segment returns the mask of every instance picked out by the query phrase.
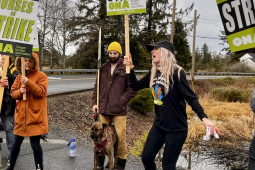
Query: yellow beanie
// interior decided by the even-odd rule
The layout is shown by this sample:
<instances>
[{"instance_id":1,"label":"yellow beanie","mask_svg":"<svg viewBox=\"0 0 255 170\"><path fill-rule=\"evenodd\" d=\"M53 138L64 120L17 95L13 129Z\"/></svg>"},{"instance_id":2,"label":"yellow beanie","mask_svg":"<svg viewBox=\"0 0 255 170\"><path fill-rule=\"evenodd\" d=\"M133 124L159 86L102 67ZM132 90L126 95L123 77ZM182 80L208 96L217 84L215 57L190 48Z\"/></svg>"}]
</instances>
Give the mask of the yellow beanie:
<instances>
[{"instance_id":1,"label":"yellow beanie","mask_svg":"<svg viewBox=\"0 0 255 170\"><path fill-rule=\"evenodd\" d=\"M107 53L110 51L116 51L120 53L122 56L122 51L121 46L118 42L114 41L116 42L112 42L108 47Z\"/></svg>"}]
</instances>

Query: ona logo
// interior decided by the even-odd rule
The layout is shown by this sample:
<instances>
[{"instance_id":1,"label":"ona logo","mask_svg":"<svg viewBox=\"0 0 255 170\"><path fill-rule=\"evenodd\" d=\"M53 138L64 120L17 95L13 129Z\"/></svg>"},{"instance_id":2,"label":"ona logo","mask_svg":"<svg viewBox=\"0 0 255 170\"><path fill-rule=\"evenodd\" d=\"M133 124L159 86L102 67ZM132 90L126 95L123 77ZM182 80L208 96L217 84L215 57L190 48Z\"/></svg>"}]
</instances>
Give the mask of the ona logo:
<instances>
[{"instance_id":1,"label":"ona logo","mask_svg":"<svg viewBox=\"0 0 255 170\"><path fill-rule=\"evenodd\" d=\"M130 6L128 2L129 1L119 1L117 2L113 3L115 2L110 2L109 4L109 8L110 10L114 10L115 8L115 10L120 9L130 8Z\"/></svg>"},{"instance_id":2,"label":"ona logo","mask_svg":"<svg viewBox=\"0 0 255 170\"><path fill-rule=\"evenodd\" d=\"M8 52L13 53L13 48L12 44L8 44L0 43L0 52Z\"/></svg>"},{"instance_id":3,"label":"ona logo","mask_svg":"<svg viewBox=\"0 0 255 170\"><path fill-rule=\"evenodd\" d=\"M252 35L251 34L247 34L249 35L234 38L232 42L235 46L239 46L253 43L255 42L255 33L252 39Z\"/></svg>"}]
</instances>

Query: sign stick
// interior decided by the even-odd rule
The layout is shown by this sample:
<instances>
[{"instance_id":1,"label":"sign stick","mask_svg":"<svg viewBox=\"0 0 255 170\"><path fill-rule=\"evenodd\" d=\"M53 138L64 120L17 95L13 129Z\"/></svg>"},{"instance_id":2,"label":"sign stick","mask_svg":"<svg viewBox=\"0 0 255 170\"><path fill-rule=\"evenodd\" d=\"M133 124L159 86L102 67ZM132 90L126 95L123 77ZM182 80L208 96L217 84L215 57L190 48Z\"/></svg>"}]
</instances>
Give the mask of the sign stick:
<instances>
[{"instance_id":1,"label":"sign stick","mask_svg":"<svg viewBox=\"0 0 255 170\"><path fill-rule=\"evenodd\" d=\"M6 78L8 66L9 66L9 57L7 54L5 57L5 60L3 68L2 76L1 81L2 81ZM0 87L0 110L1 112L2 103L4 92L4 87Z\"/></svg>"},{"instance_id":2,"label":"sign stick","mask_svg":"<svg viewBox=\"0 0 255 170\"><path fill-rule=\"evenodd\" d=\"M0 53L0 62L2 62L2 58ZM4 68L0 67L0 71L3 71L3 69ZM0 76L1 76L1 75L0 74Z\"/></svg>"},{"instance_id":3,"label":"sign stick","mask_svg":"<svg viewBox=\"0 0 255 170\"><path fill-rule=\"evenodd\" d=\"M22 76L26 77L24 76L26 76L25 73L25 58L23 57L21 57L21 63L22 71L21 69L22 73ZM27 100L26 97L26 93L23 93L23 100ZM22 87L25 87L24 83L23 85L22 83Z\"/></svg>"},{"instance_id":4,"label":"sign stick","mask_svg":"<svg viewBox=\"0 0 255 170\"><path fill-rule=\"evenodd\" d=\"M128 14L125 14L125 46L126 56L129 62L129 55L130 51L129 42L129 21ZM126 73L128 73L129 75L130 71L130 66L126 66Z\"/></svg>"},{"instance_id":5,"label":"sign stick","mask_svg":"<svg viewBox=\"0 0 255 170\"><path fill-rule=\"evenodd\" d=\"M99 108L99 81L100 83L99 79L100 75L99 76L100 72L100 67L98 70L97 84L97 105Z\"/></svg>"}]
</instances>

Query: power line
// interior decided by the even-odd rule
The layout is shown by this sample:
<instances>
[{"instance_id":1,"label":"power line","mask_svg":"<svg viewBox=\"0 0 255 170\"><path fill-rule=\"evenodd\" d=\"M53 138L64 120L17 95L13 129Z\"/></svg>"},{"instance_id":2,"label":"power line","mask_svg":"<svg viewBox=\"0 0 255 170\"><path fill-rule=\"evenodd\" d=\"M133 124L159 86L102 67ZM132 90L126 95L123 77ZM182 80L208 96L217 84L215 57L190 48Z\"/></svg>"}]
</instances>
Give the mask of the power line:
<instances>
[{"instance_id":1,"label":"power line","mask_svg":"<svg viewBox=\"0 0 255 170\"><path fill-rule=\"evenodd\" d=\"M211 20L207 19L202 15L200 14L201 17L205 18L205 20L209 21L210 22L214 25L222 29L223 29L223 28L210 21Z\"/></svg>"},{"instance_id":2,"label":"power line","mask_svg":"<svg viewBox=\"0 0 255 170\"><path fill-rule=\"evenodd\" d=\"M220 40L220 38L212 37L201 36L197 36L195 37L201 38L212 39L216 39ZM193 37L192 35L188 35L186 36Z\"/></svg>"},{"instance_id":3,"label":"power line","mask_svg":"<svg viewBox=\"0 0 255 170\"><path fill-rule=\"evenodd\" d=\"M204 20L215 21L220 23L222 22L218 20L206 19L200 18L198 19ZM187 16L183 16L183 17L192 18L193 20L194 17ZM201 14L200 13L200 15L201 15Z\"/></svg>"}]
</instances>

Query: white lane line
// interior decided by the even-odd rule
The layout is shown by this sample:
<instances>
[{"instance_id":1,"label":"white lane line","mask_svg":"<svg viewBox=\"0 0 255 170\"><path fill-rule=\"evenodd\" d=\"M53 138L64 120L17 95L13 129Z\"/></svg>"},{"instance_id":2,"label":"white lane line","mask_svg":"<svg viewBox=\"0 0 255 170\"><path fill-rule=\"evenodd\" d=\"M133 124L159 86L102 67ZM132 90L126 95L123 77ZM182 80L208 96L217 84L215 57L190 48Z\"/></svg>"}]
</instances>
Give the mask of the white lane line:
<instances>
[{"instance_id":1,"label":"white lane line","mask_svg":"<svg viewBox=\"0 0 255 170\"><path fill-rule=\"evenodd\" d=\"M57 139L48 139L48 142L45 142L45 141L41 139L41 143L50 144L63 144L67 145L69 143L65 140ZM30 140L28 139L24 139L23 143L30 143ZM3 143L6 143L6 139L3 139Z\"/></svg>"},{"instance_id":2,"label":"white lane line","mask_svg":"<svg viewBox=\"0 0 255 170\"><path fill-rule=\"evenodd\" d=\"M48 77L48 79L60 79L62 78L52 77Z\"/></svg>"}]
</instances>

